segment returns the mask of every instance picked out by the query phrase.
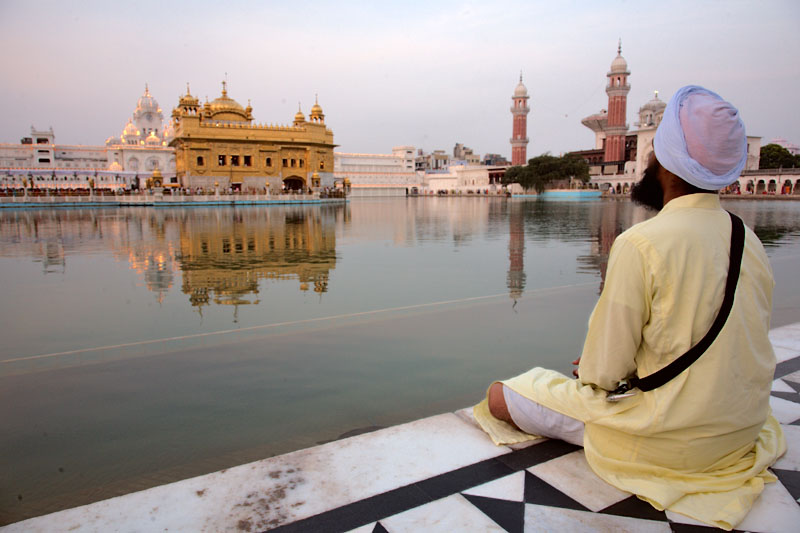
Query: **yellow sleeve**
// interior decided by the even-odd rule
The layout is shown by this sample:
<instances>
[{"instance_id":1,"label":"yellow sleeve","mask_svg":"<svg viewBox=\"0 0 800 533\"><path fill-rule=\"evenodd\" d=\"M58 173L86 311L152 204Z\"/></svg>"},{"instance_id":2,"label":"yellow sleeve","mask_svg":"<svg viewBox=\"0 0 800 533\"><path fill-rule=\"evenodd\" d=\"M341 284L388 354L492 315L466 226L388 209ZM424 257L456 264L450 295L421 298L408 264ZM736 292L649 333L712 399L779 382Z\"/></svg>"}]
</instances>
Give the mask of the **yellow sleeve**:
<instances>
[{"instance_id":1,"label":"yellow sleeve","mask_svg":"<svg viewBox=\"0 0 800 533\"><path fill-rule=\"evenodd\" d=\"M647 323L649 316L652 277L647 272L647 266L640 249L623 235L615 241L610 252L605 285L589 321L589 325L579 368L579 378L583 383L594 385L606 390L614 390L622 379L632 376L636 370L635 357L641 343L643 326Z\"/></svg>"}]
</instances>

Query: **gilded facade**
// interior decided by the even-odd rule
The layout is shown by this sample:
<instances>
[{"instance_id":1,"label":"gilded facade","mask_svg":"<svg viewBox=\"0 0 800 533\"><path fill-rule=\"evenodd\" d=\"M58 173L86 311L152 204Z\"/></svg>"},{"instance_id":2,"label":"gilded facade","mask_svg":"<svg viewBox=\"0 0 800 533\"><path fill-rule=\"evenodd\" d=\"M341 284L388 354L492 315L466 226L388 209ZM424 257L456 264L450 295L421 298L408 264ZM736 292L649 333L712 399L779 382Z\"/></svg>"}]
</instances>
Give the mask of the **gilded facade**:
<instances>
[{"instance_id":1,"label":"gilded facade","mask_svg":"<svg viewBox=\"0 0 800 533\"><path fill-rule=\"evenodd\" d=\"M223 81L222 95L214 100L201 105L198 99L190 93L188 86L186 95L180 98L178 107L173 110L174 136L170 144L176 151L176 173L180 184L184 187L225 190L230 188L247 192L263 192L267 186L272 194L287 190L303 190L333 187L334 150L333 133L324 123L324 114L318 102L312 107L308 120L299 109L291 125L276 125L254 124L251 105L244 107L228 96L226 85Z\"/></svg>"}]
</instances>

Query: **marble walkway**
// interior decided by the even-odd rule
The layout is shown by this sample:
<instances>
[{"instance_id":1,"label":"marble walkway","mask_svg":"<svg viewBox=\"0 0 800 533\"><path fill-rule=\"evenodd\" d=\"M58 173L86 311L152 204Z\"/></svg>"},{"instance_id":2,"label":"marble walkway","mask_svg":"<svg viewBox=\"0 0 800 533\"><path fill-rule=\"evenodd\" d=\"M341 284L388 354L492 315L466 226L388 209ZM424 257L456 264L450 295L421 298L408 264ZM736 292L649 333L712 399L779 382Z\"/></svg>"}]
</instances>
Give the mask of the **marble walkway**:
<instances>
[{"instance_id":1,"label":"marble walkway","mask_svg":"<svg viewBox=\"0 0 800 533\"><path fill-rule=\"evenodd\" d=\"M274 531L287 532L355 531L359 532L450 531L578 531L687 532L713 529L671 512L660 512L635 497L611 487L590 472L582 449L559 441L541 440L524 447L495 447L475 424L470 409L436 416L84 506L38 517L1 528L2 533L70 531L125 532L169 531L173 532ZM737 531L762 532L800 532L800 323L775 329L770 334L778 360L771 400L773 413L783 426L789 450L772 468L780 482L769 484Z\"/></svg>"}]
</instances>

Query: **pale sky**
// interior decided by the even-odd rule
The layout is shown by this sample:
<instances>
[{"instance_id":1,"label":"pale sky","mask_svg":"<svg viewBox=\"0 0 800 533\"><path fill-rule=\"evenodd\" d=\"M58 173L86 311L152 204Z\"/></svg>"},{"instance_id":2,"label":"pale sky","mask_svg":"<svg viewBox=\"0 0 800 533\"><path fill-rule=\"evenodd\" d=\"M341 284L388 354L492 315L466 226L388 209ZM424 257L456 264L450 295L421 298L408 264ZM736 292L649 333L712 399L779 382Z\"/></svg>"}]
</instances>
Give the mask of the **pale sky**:
<instances>
[{"instance_id":1,"label":"pale sky","mask_svg":"<svg viewBox=\"0 0 800 533\"><path fill-rule=\"evenodd\" d=\"M739 108L749 135L762 136L764 143L778 136L800 145L800 3L796 1L549 1L259 2L223 1L161 2L85 2L0 0L0 47L3 51L0 81L0 142L17 143L31 128L54 128L57 143L102 145L107 137L120 134L147 82L167 120L188 82L201 101L218 97L227 72L229 95L245 106L250 99L256 122L290 124L299 104L307 116L317 94L340 152L387 153L397 144L450 151L458 141L480 153L501 153L510 159L511 96L522 71L530 98L528 156L593 148L593 133L579 123L581 118L606 107L605 77L622 38L622 52L631 70L627 120L633 130L639 108L658 90L663 101L684 84L700 84L719 93Z\"/></svg>"}]
</instances>

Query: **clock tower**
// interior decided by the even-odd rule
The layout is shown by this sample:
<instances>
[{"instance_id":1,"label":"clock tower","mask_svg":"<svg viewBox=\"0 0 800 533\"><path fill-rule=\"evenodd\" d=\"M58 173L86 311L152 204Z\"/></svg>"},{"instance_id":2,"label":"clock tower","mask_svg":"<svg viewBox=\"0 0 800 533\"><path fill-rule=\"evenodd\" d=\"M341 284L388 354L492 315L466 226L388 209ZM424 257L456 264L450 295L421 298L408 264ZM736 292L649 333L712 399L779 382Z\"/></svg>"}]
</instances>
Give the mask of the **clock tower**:
<instances>
[{"instance_id":1,"label":"clock tower","mask_svg":"<svg viewBox=\"0 0 800 533\"><path fill-rule=\"evenodd\" d=\"M136 109L133 115L133 120L134 124L139 131L143 140L153 133L158 137L161 132L163 121L163 116L162 111L157 102L150 93L148 85L146 84L144 93L138 100Z\"/></svg>"},{"instance_id":2,"label":"clock tower","mask_svg":"<svg viewBox=\"0 0 800 533\"><path fill-rule=\"evenodd\" d=\"M515 89L512 99L513 104L511 110L513 119L512 126L512 136L510 140L512 151L512 165L527 165L526 148L529 141L527 134L527 115L530 110L528 102L529 98L527 90L522 81L522 75L520 72L520 79L519 83Z\"/></svg>"}]
</instances>

